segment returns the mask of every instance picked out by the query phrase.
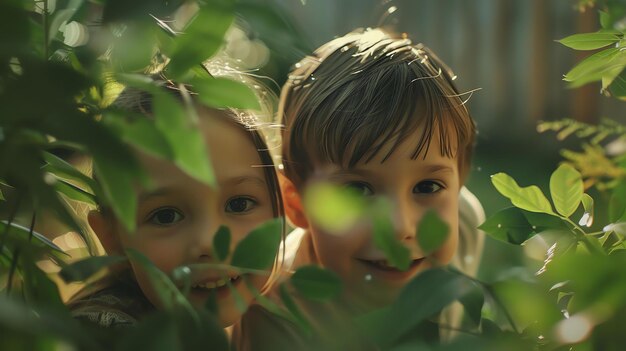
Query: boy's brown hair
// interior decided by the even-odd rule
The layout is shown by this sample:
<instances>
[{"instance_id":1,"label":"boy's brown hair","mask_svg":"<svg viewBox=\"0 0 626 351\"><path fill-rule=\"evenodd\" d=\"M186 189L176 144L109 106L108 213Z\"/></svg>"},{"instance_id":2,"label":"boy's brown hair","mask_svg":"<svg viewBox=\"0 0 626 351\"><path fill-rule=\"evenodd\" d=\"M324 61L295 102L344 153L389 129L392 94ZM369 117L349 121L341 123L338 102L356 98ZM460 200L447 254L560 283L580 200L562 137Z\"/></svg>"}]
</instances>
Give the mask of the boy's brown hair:
<instances>
[{"instance_id":1,"label":"boy's brown hair","mask_svg":"<svg viewBox=\"0 0 626 351\"><path fill-rule=\"evenodd\" d=\"M327 43L295 65L281 93L278 115L284 126L282 145L284 173L297 188L301 188L317 165L327 163L339 164L345 167L352 167L360 161L369 162L387 143L392 142L392 147L383 158L383 163L399 144L421 127L422 133L411 159L427 154L432 137L439 137L442 156L457 157L461 181L465 179L469 171L476 127L454 82L455 77L448 67L423 45L415 45L404 35L398 36L381 29L367 29L355 31Z\"/></svg>"}]
</instances>

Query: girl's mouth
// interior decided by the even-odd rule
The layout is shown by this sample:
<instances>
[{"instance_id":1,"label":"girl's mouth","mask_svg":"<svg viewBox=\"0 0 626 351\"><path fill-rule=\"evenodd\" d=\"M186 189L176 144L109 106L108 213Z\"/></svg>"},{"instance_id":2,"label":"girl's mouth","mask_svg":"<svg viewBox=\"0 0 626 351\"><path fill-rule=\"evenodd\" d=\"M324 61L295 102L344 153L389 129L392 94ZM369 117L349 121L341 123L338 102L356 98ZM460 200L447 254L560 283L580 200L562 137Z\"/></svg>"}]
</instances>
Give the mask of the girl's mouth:
<instances>
[{"instance_id":1,"label":"girl's mouth","mask_svg":"<svg viewBox=\"0 0 626 351\"><path fill-rule=\"evenodd\" d=\"M424 262L425 257L421 257L423 258L413 259L407 269L403 271L392 265L386 260L375 260L357 259L361 262L369 266L379 270L393 272L407 272L412 270L419 265L423 260Z\"/></svg>"},{"instance_id":2,"label":"girl's mouth","mask_svg":"<svg viewBox=\"0 0 626 351\"><path fill-rule=\"evenodd\" d=\"M226 283L234 284L238 282L241 278L241 276L234 276L227 278L222 278L217 280L213 280L195 284L191 286L193 290L194 289L209 290L218 289L222 288L228 284Z\"/></svg>"}]
</instances>

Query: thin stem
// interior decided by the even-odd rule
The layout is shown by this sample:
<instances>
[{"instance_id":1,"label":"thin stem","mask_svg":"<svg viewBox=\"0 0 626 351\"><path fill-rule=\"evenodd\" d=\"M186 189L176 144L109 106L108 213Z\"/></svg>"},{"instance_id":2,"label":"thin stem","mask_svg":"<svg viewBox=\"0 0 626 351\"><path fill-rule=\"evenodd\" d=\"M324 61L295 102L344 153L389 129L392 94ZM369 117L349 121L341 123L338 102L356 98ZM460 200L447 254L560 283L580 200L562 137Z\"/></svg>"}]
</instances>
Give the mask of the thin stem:
<instances>
[{"instance_id":1,"label":"thin stem","mask_svg":"<svg viewBox=\"0 0 626 351\"><path fill-rule=\"evenodd\" d=\"M6 227L2 234L2 236L0 239L0 252L2 252L7 237L13 221L16 215L20 205L21 201L21 196L18 195L15 205L12 209L10 215L6 224Z\"/></svg>"},{"instance_id":2,"label":"thin stem","mask_svg":"<svg viewBox=\"0 0 626 351\"><path fill-rule=\"evenodd\" d=\"M520 334L520 333L514 322L512 317L509 312L505 307L504 305L497 296L491 287L487 285L483 285L486 290L494 301L502 311L504 313L505 317L512 328L516 334Z\"/></svg>"},{"instance_id":3,"label":"thin stem","mask_svg":"<svg viewBox=\"0 0 626 351\"><path fill-rule=\"evenodd\" d=\"M19 257L20 253L20 249L18 247L14 252L9 273L7 285L7 296L9 296L12 289L12 284L14 276L14 274L17 269L17 261Z\"/></svg>"},{"instance_id":4,"label":"thin stem","mask_svg":"<svg viewBox=\"0 0 626 351\"><path fill-rule=\"evenodd\" d=\"M44 0L43 3L43 10L42 17L44 37L44 60L48 60L49 55L48 38L49 34L48 21L48 0Z\"/></svg>"},{"instance_id":5,"label":"thin stem","mask_svg":"<svg viewBox=\"0 0 626 351\"><path fill-rule=\"evenodd\" d=\"M575 223L568 218L566 217L560 217L564 220L574 227L573 228L579 231L580 232L577 236L579 241L582 241L590 252L600 254L605 254L605 252L599 249L590 242L588 236L587 238L586 232Z\"/></svg>"}]
</instances>

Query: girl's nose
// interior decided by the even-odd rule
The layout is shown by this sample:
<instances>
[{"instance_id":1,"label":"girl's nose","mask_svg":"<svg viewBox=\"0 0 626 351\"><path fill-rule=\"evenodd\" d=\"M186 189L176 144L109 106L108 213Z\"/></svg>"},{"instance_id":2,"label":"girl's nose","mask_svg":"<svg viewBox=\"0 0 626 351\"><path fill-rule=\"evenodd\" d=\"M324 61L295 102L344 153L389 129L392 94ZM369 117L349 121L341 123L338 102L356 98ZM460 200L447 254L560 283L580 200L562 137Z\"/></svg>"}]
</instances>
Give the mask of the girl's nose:
<instances>
[{"instance_id":1,"label":"girl's nose","mask_svg":"<svg viewBox=\"0 0 626 351\"><path fill-rule=\"evenodd\" d=\"M213 240L217 231L219 228L219 226L213 225L208 225L198 231L193 237L194 238L190 243L190 255L192 260L198 260L202 261L207 260L212 260L214 256Z\"/></svg>"}]
</instances>

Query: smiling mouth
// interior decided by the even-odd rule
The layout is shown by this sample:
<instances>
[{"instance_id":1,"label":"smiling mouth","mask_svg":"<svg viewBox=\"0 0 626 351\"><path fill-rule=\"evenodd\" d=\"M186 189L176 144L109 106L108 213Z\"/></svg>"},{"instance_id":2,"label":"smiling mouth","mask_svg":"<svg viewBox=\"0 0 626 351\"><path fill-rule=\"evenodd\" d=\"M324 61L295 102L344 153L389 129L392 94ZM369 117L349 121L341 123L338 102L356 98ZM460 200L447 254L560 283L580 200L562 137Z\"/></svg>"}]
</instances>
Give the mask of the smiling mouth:
<instances>
[{"instance_id":1,"label":"smiling mouth","mask_svg":"<svg viewBox=\"0 0 626 351\"><path fill-rule=\"evenodd\" d=\"M392 265L386 260L376 260L356 259L364 263L367 265L383 271L402 272L404 271ZM425 257L420 258L412 260L409 266L406 271L410 270L415 267L419 265L423 260L424 262Z\"/></svg>"},{"instance_id":2,"label":"smiling mouth","mask_svg":"<svg viewBox=\"0 0 626 351\"><path fill-rule=\"evenodd\" d=\"M195 284L191 286L193 289L206 290L220 289L227 285L228 283L233 284L237 283L241 278L241 276L233 276L235 277L226 278Z\"/></svg>"}]
</instances>

